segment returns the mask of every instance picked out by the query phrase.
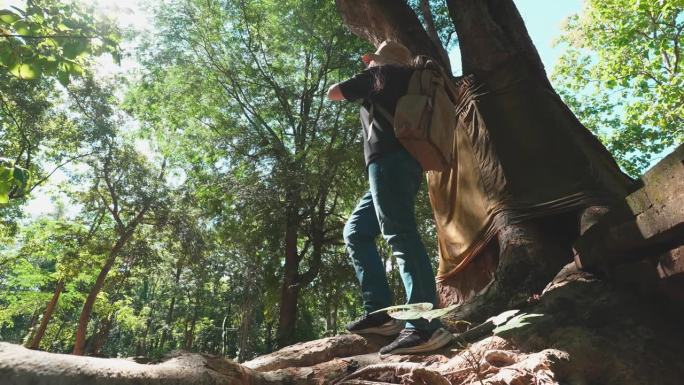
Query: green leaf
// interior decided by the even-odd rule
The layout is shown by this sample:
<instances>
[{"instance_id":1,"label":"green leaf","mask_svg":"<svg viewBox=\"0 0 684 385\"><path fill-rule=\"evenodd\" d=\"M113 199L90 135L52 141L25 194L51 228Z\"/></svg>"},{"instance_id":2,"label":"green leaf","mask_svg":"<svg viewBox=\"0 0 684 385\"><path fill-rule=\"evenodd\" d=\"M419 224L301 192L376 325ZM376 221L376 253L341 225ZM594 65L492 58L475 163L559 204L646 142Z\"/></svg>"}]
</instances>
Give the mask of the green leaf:
<instances>
[{"instance_id":1,"label":"green leaf","mask_svg":"<svg viewBox=\"0 0 684 385\"><path fill-rule=\"evenodd\" d=\"M422 318L423 313L431 310L433 306L431 303L419 303L415 304L411 304L391 306L383 309L377 310L375 313L382 311L387 311L388 315L396 319L406 320Z\"/></svg>"},{"instance_id":2,"label":"green leaf","mask_svg":"<svg viewBox=\"0 0 684 385\"><path fill-rule=\"evenodd\" d=\"M70 59L74 59L88 51L88 41L85 39L74 39L68 42L63 45L63 56Z\"/></svg>"},{"instance_id":3,"label":"green leaf","mask_svg":"<svg viewBox=\"0 0 684 385\"><path fill-rule=\"evenodd\" d=\"M415 303L417 304L396 305L377 310L370 314L374 314L383 311L387 311L389 315L396 314L402 311L430 311L433 307L433 303Z\"/></svg>"},{"instance_id":4,"label":"green leaf","mask_svg":"<svg viewBox=\"0 0 684 385\"><path fill-rule=\"evenodd\" d=\"M67 70L70 75L81 76L83 75L84 71L83 67L79 64L72 61L70 61L65 63Z\"/></svg>"},{"instance_id":5,"label":"green leaf","mask_svg":"<svg viewBox=\"0 0 684 385\"><path fill-rule=\"evenodd\" d=\"M0 45L0 64L1 64L7 67L12 67L16 64L17 58L16 54L14 52L11 48L9 44L5 45Z\"/></svg>"},{"instance_id":6,"label":"green leaf","mask_svg":"<svg viewBox=\"0 0 684 385\"><path fill-rule=\"evenodd\" d=\"M37 78L40 74L40 69L32 63L19 63L10 68L10 72L15 76L21 79L26 80L31 80Z\"/></svg>"},{"instance_id":7,"label":"green leaf","mask_svg":"<svg viewBox=\"0 0 684 385\"><path fill-rule=\"evenodd\" d=\"M1 10L0 11L0 24L10 25L17 21L21 19L21 17L15 13L9 10L5 9Z\"/></svg>"},{"instance_id":8,"label":"green leaf","mask_svg":"<svg viewBox=\"0 0 684 385\"><path fill-rule=\"evenodd\" d=\"M458 307L460 305L452 305L445 308L437 309L429 310L431 311L422 312L421 317L429 321L434 320L432 319L440 318L449 313Z\"/></svg>"},{"instance_id":9,"label":"green leaf","mask_svg":"<svg viewBox=\"0 0 684 385\"><path fill-rule=\"evenodd\" d=\"M441 317L447 314L457 307L459 305L454 305L440 309L432 309L433 305L430 303L418 303L414 304L410 304L393 306L378 310L372 313L376 313L382 311L386 311L392 318L406 320L424 318L430 321L433 319Z\"/></svg>"},{"instance_id":10,"label":"green leaf","mask_svg":"<svg viewBox=\"0 0 684 385\"><path fill-rule=\"evenodd\" d=\"M41 60L41 66L43 70L43 73L47 75L53 75L57 73L58 67L58 61L53 59L49 59L45 60Z\"/></svg>"},{"instance_id":11,"label":"green leaf","mask_svg":"<svg viewBox=\"0 0 684 385\"><path fill-rule=\"evenodd\" d=\"M503 324L507 322L508 320L519 312L519 310L508 310L496 316L487 319L487 321L491 321L494 325L494 326L498 326Z\"/></svg>"},{"instance_id":12,"label":"green leaf","mask_svg":"<svg viewBox=\"0 0 684 385\"><path fill-rule=\"evenodd\" d=\"M522 313L512 318L507 322L503 325L497 327L492 331L495 335L516 329L524 327L531 324L531 322L527 322L533 318L537 318L545 316L543 314L527 313Z\"/></svg>"},{"instance_id":13,"label":"green leaf","mask_svg":"<svg viewBox=\"0 0 684 385\"><path fill-rule=\"evenodd\" d=\"M17 34L22 35L29 35L30 31L29 26L27 22L22 20L19 20L12 25Z\"/></svg>"},{"instance_id":14,"label":"green leaf","mask_svg":"<svg viewBox=\"0 0 684 385\"><path fill-rule=\"evenodd\" d=\"M69 72L63 70L59 70L57 74L57 78L61 85L62 84L65 88L70 83L70 79Z\"/></svg>"},{"instance_id":15,"label":"green leaf","mask_svg":"<svg viewBox=\"0 0 684 385\"><path fill-rule=\"evenodd\" d=\"M22 189L26 187L28 180L29 174L27 170L21 167L15 166L13 170L13 177L15 181L15 185L20 188Z\"/></svg>"},{"instance_id":16,"label":"green leaf","mask_svg":"<svg viewBox=\"0 0 684 385\"><path fill-rule=\"evenodd\" d=\"M0 165L0 204L5 204L9 202L9 193L13 186L13 175L12 168L5 167Z\"/></svg>"}]
</instances>

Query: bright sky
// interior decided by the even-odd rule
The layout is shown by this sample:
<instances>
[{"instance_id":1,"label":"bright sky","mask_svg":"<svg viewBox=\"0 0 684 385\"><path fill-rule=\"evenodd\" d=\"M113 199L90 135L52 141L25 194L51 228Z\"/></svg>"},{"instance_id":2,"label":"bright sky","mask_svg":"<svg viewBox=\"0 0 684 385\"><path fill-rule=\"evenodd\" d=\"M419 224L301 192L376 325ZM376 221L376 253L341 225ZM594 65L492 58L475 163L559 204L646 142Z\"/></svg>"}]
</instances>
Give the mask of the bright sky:
<instances>
[{"instance_id":1,"label":"bright sky","mask_svg":"<svg viewBox=\"0 0 684 385\"><path fill-rule=\"evenodd\" d=\"M562 22L571 14L580 12L584 0L514 0L528 28L530 35L538 50L548 73L552 72L554 65L561 52L561 48L552 48L553 41L560 35ZM117 18L123 27L141 30L149 28L149 18L142 5L152 3L156 0L118 0L114 1L100 0L80 0L86 4L96 4L99 11ZM52 181L48 186L36 189L33 194L33 198L27 206L27 212L34 217L54 211L56 206L48 197L47 190L53 185L64 179L64 175L55 174ZM136 66L134 59L129 57L124 59L121 67L114 64L110 58L99 59L100 76L105 76L125 72ZM25 0L0 0L0 9L9 6L23 7ZM459 72L460 59L456 58L459 53L455 52L451 55L455 73Z\"/></svg>"}]
</instances>

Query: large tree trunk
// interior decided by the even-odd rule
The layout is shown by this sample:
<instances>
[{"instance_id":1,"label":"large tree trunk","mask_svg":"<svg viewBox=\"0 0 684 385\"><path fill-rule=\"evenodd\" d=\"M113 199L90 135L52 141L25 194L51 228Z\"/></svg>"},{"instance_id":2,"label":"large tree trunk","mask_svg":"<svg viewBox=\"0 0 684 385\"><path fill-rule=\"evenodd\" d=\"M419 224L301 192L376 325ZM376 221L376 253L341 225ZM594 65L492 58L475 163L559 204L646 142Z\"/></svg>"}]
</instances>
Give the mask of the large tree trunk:
<instances>
[{"instance_id":1,"label":"large tree trunk","mask_svg":"<svg viewBox=\"0 0 684 385\"><path fill-rule=\"evenodd\" d=\"M86 354L93 356L100 356L102 347L104 346L109 336L109 334L114 323L115 314L111 314L110 316L103 320L101 320L98 330L92 337L90 340L89 345L87 351L89 352Z\"/></svg>"},{"instance_id":2,"label":"large tree trunk","mask_svg":"<svg viewBox=\"0 0 684 385\"><path fill-rule=\"evenodd\" d=\"M404 1L388 0L336 0L336 4L343 21L353 33L377 47L385 40L393 40L401 42L416 55L425 55L439 59L444 67L450 69L450 63L441 60L440 50L426 32L414 12Z\"/></svg>"},{"instance_id":3,"label":"large tree trunk","mask_svg":"<svg viewBox=\"0 0 684 385\"><path fill-rule=\"evenodd\" d=\"M543 64L520 15L512 0L447 0L448 9L455 26L458 35L464 73L476 73L493 70L502 64L513 55L522 55L532 68L536 68L541 81L548 83Z\"/></svg>"},{"instance_id":4,"label":"large tree trunk","mask_svg":"<svg viewBox=\"0 0 684 385\"><path fill-rule=\"evenodd\" d=\"M109 253L108 257L87 297L82 309L76 331L75 343L72 354L77 355L83 355L85 351L87 328L95 301L105 282L107 276L114 264L119 253L132 235L132 230L123 233L112 248Z\"/></svg>"},{"instance_id":5,"label":"large tree trunk","mask_svg":"<svg viewBox=\"0 0 684 385\"><path fill-rule=\"evenodd\" d=\"M65 284L64 280L60 279L57 283L54 293L46 308L37 331L33 337L28 347L31 349L38 349L41 341L45 333L48 324L50 320L58 302L60 296Z\"/></svg>"},{"instance_id":6,"label":"large tree trunk","mask_svg":"<svg viewBox=\"0 0 684 385\"><path fill-rule=\"evenodd\" d=\"M287 225L285 237L285 258L284 275L281 293L279 320L276 341L278 349L288 345L294 341L294 334L296 323L298 299L300 290L299 274L298 270L300 260L297 245L297 227L291 219Z\"/></svg>"},{"instance_id":7,"label":"large tree trunk","mask_svg":"<svg viewBox=\"0 0 684 385\"><path fill-rule=\"evenodd\" d=\"M199 315L199 300L195 304L193 313L189 329L186 322L185 334L184 347L185 350L192 351L194 342L195 335L195 331L197 319Z\"/></svg>"},{"instance_id":8,"label":"large tree trunk","mask_svg":"<svg viewBox=\"0 0 684 385\"><path fill-rule=\"evenodd\" d=\"M87 328L96 298L103 286L107 276L113 265L116 259L117 254L111 252L100 272L84 303L77 327L74 348L71 354L78 355L83 355L85 351Z\"/></svg>"},{"instance_id":9,"label":"large tree trunk","mask_svg":"<svg viewBox=\"0 0 684 385\"><path fill-rule=\"evenodd\" d=\"M523 301L539 291L572 256L571 242L578 232L578 218L582 215L581 208L565 208L565 217L556 217L558 224L540 219L513 222L504 216L497 219L496 235L485 250L491 254L483 261L473 262L492 269L481 276L479 282L466 282L471 286L466 288L459 282L442 281L439 290L441 294L452 295L459 298L439 298L443 304L460 302L470 295L473 306L462 306L459 311L462 318L480 321L503 307ZM512 0L447 0L448 9L458 35L464 73L483 78L510 63L515 59L530 71L532 79L544 88L553 91L538 53L532 42L522 19ZM416 54L424 54L444 62L441 47L435 44L434 33L426 32L413 10L404 1L376 0L335 0L344 22L352 32L376 45L387 39L399 41ZM577 120L567 107L562 105L567 113L558 119L564 119L581 132L572 133L579 141L567 145L576 147L577 154L588 152L599 153L602 160L611 159L604 147ZM506 82L508 79L488 78L489 86L496 86L495 82ZM488 144L497 151L506 146L508 142ZM606 171L619 174L618 166L608 165ZM467 281L462 273L454 279L462 282ZM472 297L471 292L482 294L476 302ZM561 129L550 125L548 129ZM582 146L592 147L586 151ZM447 69L450 63L443 63ZM501 83L504 88L509 83Z\"/></svg>"},{"instance_id":10,"label":"large tree trunk","mask_svg":"<svg viewBox=\"0 0 684 385\"><path fill-rule=\"evenodd\" d=\"M163 349L170 332L171 326L173 320L176 298L176 294L172 295L166 318L166 327L162 332L161 338L159 344L159 348ZM182 265L181 260L177 262L174 278L175 287L178 287L182 270Z\"/></svg>"},{"instance_id":11,"label":"large tree trunk","mask_svg":"<svg viewBox=\"0 0 684 385\"><path fill-rule=\"evenodd\" d=\"M248 291L246 301L243 303L241 311L242 315L239 328L237 345L238 351L237 362L244 362L249 355L251 355L251 351L249 351L249 345L253 324L253 319L254 305L253 301L254 295Z\"/></svg>"}]
</instances>

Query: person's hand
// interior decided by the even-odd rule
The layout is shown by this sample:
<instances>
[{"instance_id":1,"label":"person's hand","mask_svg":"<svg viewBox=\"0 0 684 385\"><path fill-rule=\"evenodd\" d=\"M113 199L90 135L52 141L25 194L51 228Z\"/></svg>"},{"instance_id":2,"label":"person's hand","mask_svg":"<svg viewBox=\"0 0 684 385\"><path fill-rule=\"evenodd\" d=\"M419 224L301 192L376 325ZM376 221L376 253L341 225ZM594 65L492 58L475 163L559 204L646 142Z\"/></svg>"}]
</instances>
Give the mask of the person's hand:
<instances>
[{"instance_id":1,"label":"person's hand","mask_svg":"<svg viewBox=\"0 0 684 385\"><path fill-rule=\"evenodd\" d=\"M329 87L327 94L328 100L334 101L338 101L345 100L344 96L341 91L339 84L335 84Z\"/></svg>"},{"instance_id":2,"label":"person's hand","mask_svg":"<svg viewBox=\"0 0 684 385\"><path fill-rule=\"evenodd\" d=\"M369 53L365 53L361 58L362 62L367 66L369 66L372 59Z\"/></svg>"}]
</instances>

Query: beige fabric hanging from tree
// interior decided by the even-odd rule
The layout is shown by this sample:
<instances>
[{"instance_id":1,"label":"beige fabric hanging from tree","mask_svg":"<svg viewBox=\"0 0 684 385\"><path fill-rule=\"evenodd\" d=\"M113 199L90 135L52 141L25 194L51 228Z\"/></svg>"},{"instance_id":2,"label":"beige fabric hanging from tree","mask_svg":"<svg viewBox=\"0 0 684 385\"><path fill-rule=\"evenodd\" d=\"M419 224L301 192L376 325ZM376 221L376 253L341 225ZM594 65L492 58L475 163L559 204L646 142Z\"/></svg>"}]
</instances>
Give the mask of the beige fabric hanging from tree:
<instances>
[{"instance_id":1,"label":"beige fabric hanging from tree","mask_svg":"<svg viewBox=\"0 0 684 385\"><path fill-rule=\"evenodd\" d=\"M443 280L463 270L478 254L501 226L594 205L606 205L624 196L634 189L634 181L622 172L606 149L576 118L549 86L539 81L517 57L492 72L463 77L457 80L460 99L457 108L457 126L454 140L455 154L452 170L446 172L428 171L428 188L437 226L440 260L437 281Z\"/></svg>"}]
</instances>

